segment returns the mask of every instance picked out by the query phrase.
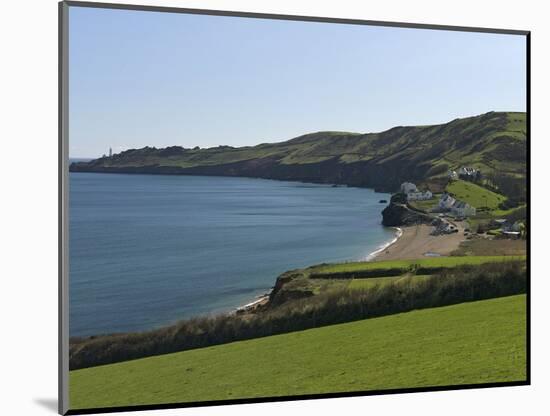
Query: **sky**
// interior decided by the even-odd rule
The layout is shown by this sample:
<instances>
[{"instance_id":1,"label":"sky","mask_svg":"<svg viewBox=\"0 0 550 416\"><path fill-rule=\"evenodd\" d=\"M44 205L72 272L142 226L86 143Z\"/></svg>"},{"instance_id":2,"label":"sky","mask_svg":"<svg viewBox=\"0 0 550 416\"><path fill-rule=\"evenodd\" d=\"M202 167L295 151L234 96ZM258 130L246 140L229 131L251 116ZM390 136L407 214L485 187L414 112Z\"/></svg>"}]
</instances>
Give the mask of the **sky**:
<instances>
[{"instance_id":1,"label":"sky","mask_svg":"<svg viewBox=\"0 0 550 416\"><path fill-rule=\"evenodd\" d=\"M524 36L340 24L86 8L71 6L69 12L69 157L98 157L112 149L114 153L131 148L179 145L184 147L243 146L287 140L309 132L324 131L379 132L396 126L436 124L489 111L526 111L526 42Z\"/></svg>"}]
</instances>

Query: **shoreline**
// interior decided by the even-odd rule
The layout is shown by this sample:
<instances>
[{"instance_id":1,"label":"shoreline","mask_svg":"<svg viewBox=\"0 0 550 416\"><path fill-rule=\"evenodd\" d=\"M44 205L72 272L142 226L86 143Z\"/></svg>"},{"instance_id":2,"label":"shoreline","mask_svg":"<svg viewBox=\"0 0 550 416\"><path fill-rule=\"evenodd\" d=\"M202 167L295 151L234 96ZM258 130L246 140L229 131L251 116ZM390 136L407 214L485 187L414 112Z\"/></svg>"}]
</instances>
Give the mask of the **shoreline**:
<instances>
[{"instance_id":1,"label":"shoreline","mask_svg":"<svg viewBox=\"0 0 550 416\"><path fill-rule=\"evenodd\" d=\"M108 325L95 325L91 318L90 325L86 325L87 321L83 319L84 324L76 329L70 336L75 337L82 337L93 336L112 332L123 333L135 331L143 331L159 327L167 326L174 322L202 316L233 313L242 309L255 309L258 305L266 302L279 274L283 273L289 269L287 260L283 259L280 269L273 268L269 274L260 280L257 290L251 290L249 294L238 294L233 301L228 302L224 293L216 290L216 294L220 293L220 302L205 306L203 310L195 310L194 308L184 309L183 315L167 313L168 319L156 321L150 324L133 324L132 317L129 313L129 325L123 324L114 326ZM289 179L282 179L242 176L185 174L181 177L198 178L203 178L205 185L214 179L221 179L229 181L239 180L259 182L255 185L260 189L272 189L267 181L284 185L288 184L293 189L297 186L297 192L310 192L306 189L302 190L302 186L309 185L316 188L324 188L320 191L329 195L341 192L353 199L355 194L359 198L368 200L370 205L366 214L368 218L373 218L372 223L383 206L378 204L380 198L389 199L390 195L365 186L355 187L348 185L336 184L332 182L320 182ZM70 172L77 175L102 176L94 174L115 175L130 177L130 175L147 177L151 178L155 176L173 177L174 175L163 173L156 174L119 172L96 172ZM327 251L324 255L312 256L314 261L304 261L304 267L325 260L331 253ZM251 269L245 265L239 266L239 270L243 269L251 279L258 280L258 276L254 276L245 269ZM357 257L367 254L361 248L365 244L360 242L357 246ZM312 253L322 249L314 240L311 244L312 248ZM388 233L380 232L382 242L389 237ZM329 189L336 185L355 189ZM320 225L316 224L314 229L323 229ZM288 250L291 257L296 250ZM353 232L353 225L346 232ZM358 213L363 213L362 208L358 208ZM140 184L143 179L137 179ZM341 238L347 238L344 234ZM300 261L304 260L296 256ZM234 297L228 295L229 299ZM343 222L346 227L347 222ZM240 284L236 284L237 289Z\"/></svg>"},{"instance_id":2,"label":"shoreline","mask_svg":"<svg viewBox=\"0 0 550 416\"><path fill-rule=\"evenodd\" d=\"M464 231L464 225L461 223L457 223L458 232L450 234L434 235L430 235L433 227L425 224L402 227L402 235L393 243L382 250L379 250L375 257L377 261L392 260L404 260L417 259L429 257L439 257L448 256L454 251L459 248L461 242L465 240Z\"/></svg>"},{"instance_id":3,"label":"shoreline","mask_svg":"<svg viewBox=\"0 0 550 416\"><path fill-rule=\"evenodd\" d=\"M235 309L230 312L232 314L238 314L236 315L254 312L257 309L267 304L269 301L271 295L272 289L270 291L262 295L257 296L254 301L248 303L235 308Z\"/></svg>"},{"instance_id":4,"label":"shoreline","mask_svg":"<svg viewBox=\"0 0 550 416\"><path fill-rule=\"evenodd\" d=\"M253 301L251 301L243 305L238 306L229 313L236 314L241 314L250 313L255 311L259 308L267 304L273 289L268 290L270 291L262 295L256 296ZM400 227L391 227L396 231L394 237L389 241L385 243L380 246L374 251L367 255L365 259L359 261L372 261L380 254L396 243L403 235L403 229Z\"/></svg>"},{"instance_id":5,"label":"shoreline","mask_svg":"<svg viewBox=\"0 0 550 416\"><path fill-rule=\"evenodd\" d=\"M371 261L376 258L379 254L386 250L397 242L403 235L403 229L399 227L390 227L395 229L397 231L396 232L393 239L386 243L381 246L374 251L367 255L367 256L364 261Z\"/></svg>"},{"instance_id":6,"label":"shoreline","mask_svg":"<svg viewBox=\"0 0 550 416\"><path fill-rule=\"evenodd\" d=\"M360 262L395 260L406 260L437 256L448 256L453 251L458 248L461 242L465 240L463 232L464 228L462 223L457 223L459 231L458 233L433 236L430 233L433 227L425 224L399 227L393 227L396 232L393 239L379 247ZM256 295L251 301L221 313L223 315L243 315L260 311L264 307L268 305L274 286L267 291L260 295ZM97 335L81 337L87 339ZM125 331L120 334L126 334Z\"/></svg>"}]
</instances>

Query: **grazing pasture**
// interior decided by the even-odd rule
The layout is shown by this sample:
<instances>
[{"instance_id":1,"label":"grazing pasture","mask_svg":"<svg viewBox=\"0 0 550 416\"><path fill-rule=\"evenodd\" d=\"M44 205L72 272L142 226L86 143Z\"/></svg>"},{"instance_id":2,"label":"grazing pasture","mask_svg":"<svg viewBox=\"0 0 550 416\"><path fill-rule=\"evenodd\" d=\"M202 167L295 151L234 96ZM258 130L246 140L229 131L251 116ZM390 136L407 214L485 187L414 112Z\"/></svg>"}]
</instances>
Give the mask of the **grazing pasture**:
<instances>
[{"instance_id":1,"label":"grazing pasture","mask_svg":"<svg viewBox=\"0 0 550 416\"><path fill-rule=\"evenodd\" d=\"M115 406L174 403L328 393L455 385L491 382L525 381L526 375L526 303L524 295L514 296L428 309L256 339L73 371L70 375L70 405L72 409L80 409Z\"/></svg>"}]
</instances>

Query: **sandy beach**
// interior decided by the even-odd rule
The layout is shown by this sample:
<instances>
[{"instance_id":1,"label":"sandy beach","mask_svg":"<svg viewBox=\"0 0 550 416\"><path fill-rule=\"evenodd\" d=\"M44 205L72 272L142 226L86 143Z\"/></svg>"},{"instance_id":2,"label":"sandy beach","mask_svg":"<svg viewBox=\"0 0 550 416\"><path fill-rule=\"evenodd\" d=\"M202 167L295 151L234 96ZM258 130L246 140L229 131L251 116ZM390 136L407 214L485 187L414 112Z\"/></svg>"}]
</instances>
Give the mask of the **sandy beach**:
<instances>
[{"instance_id":1,"label":"sandy beach","mask_svg":"<svg viewBox=\"0 0 550 416\"><path fill-rule=\"evenodd\" d=\"M427 225L419 225L406 227L402 227L402 235L397 241L379 253L374 259L377 261L385 260L408 259L422 258L427 257L425 253L434 253L437 255L446 256L459 247L460 242L465 241L464 230L462 223L457 223L458 233L434 236L430 234L434 227Z\"/></svg>"},{"instance_id":2,"label":"sandy beach","mask_svg":"<svg viewBox=\"0 0 550 416\"><path fill-rule=\"evenodd\" d=\"M454 223L458 229L458 233L440 235L434 236L429 234L435 227L428 225L420 225L396 228L397 232L395 242L379 252L372 253L366 261L375 261L428 258L427 253L429 253L433 256L447 256L459 247L460 243L465 240L464 231L464 227L461 222ZM252 313L268 303L269 299L269 293L257 297L252 301L237 308L233 313L240 314Z\"/></svg>"}]
</instances>

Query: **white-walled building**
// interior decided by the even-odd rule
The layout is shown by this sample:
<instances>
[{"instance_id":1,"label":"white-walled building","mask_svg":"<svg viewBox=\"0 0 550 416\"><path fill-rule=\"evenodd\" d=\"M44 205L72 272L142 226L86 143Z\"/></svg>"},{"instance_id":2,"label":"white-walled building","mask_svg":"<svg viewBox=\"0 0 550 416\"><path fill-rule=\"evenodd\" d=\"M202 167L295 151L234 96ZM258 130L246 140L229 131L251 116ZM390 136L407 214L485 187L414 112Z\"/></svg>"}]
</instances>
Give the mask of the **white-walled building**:
<instances>
[{"instance_id":1,"label":"white-walled building","mask_svg":"<svg viewBox=\"0 0 550 416\"><path fill-rule=\"evenodd\" d=\"M455 203L456 201L457 200L450 195L451 194L445 193L441 196L438 205L440 209L445 210L451 209L451 208Z\"/></svg>"},{"instance_id":2,"label":"white-walled building","mask_svg":"<svg viewBox=\"0 0 550 416\"><path fill-rule=\"evenodd\" d=\"M459 217L464 217L475 216L476 214L476 208L462 201L456 201L451 208L451 213Z\"/></svg>"},{"instance_id":3,"label":"white-walled building","mask_svg":"<svg viewBox=\"0 0 550 416\"><path fill-rule=\"evenodd\" d=\"M422 200L427 200L432 199L433 195L431 191L427 190L428 191L422 192L420 191L407 193L407 200L409 201Z\"/></svg>"},{"instance_id":4,"label":"white-walled building","mask_svg":"<svg viewBox=\"0 0 550 416\"><path fill-rule=\"evenodd\" d=\"M480 172L476 169L472 167L466 167L462 166L458 171L458 175L459 177L476 178L479 174Z\"/></svg>"},{"instance_id":5,"label":"white-walled building","mask_svg":"<svg viewBox=\"0 0 550 416\"><path fill-rule=\"evenodd\" d=\"M405 183L402 183L400 188L401 192L407 194L415 192L418 192L418 190L415 184L413 183L407 182L403 182Z\"/></svg>"},{"instance_id":6,"label":"white-walled building","mask_svg":"<svg viewBox=\"0 0 550 416\"><path fill-rule=\"evenodd\" d=\"M475 175L477 171L475 168L469 167L464 167L464 166L459 169L459 174L462 175Z\"/></svg>"},{"instance_id":7,"label":"white-walled building","mask_svg":"<svg viewBox=\"0 0 550 416\"><path fill-rule=\"evenodd\" d=\"M451 180L458 180L459 178L459 177L458 173L454 170L449 170L448 173L448 178Z\"/></svg>"}]
</instances>

